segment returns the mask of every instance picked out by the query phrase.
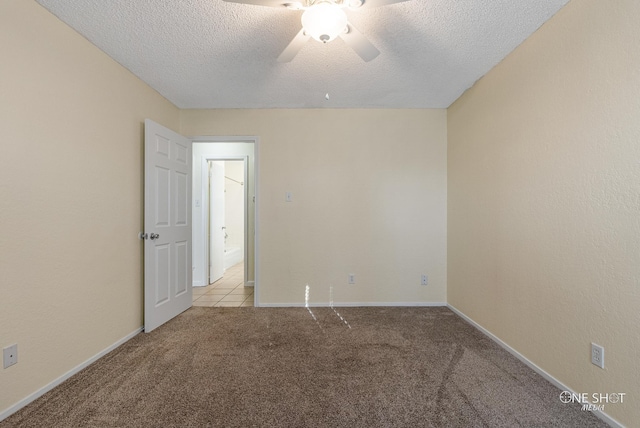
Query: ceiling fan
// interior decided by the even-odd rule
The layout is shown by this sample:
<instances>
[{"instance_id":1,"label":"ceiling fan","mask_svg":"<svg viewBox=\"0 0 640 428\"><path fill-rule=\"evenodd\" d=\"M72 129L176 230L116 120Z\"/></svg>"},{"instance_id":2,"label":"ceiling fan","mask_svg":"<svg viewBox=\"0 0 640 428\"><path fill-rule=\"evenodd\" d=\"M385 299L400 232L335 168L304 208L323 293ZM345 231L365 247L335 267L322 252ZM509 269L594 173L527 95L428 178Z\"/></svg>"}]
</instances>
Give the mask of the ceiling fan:
<instances>
[{"instance_id":1,"label":"ceiling fan","mask_svg":"<svg viewBox=\"0 0 640 428\"><path fill-rule=\"evenodd\" d=\"M344 11L345 7L352 10L364 7L370 8L402 2L408 0L301 0L297 1L277 0L222 0L228 2L274 7L286 7L293 10L304 10L301 18L302 28L284 50L278 58L278 62L290 62L310 37L325 44L339 37L350 47L366 62L371 61L379 55L379 50L359 31L349 22Z\"/></svg>"}]
</instances>

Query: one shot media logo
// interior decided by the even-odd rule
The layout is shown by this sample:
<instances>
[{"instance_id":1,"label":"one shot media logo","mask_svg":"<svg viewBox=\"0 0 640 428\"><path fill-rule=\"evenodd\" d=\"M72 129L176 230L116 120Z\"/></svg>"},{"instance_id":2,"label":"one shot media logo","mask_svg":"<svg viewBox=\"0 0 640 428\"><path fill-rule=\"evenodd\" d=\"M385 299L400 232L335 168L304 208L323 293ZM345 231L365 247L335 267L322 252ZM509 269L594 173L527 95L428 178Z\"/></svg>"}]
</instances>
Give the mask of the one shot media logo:
<instances>
[{"instance_id":1,"label":"one shot media logo","mask_svg":"<svg viewBox=\"0 0 640 428\"><path fill-rule=\"evenodd\" d=\"M560 401L565 404L574 403L582 404L582 410L591 411L603 411L605 404L623 404L625 399L626 393L602 393L598 392L594 393L573 393L569 391L563 391L560 395Z\"/></svg>"}]
</instances>

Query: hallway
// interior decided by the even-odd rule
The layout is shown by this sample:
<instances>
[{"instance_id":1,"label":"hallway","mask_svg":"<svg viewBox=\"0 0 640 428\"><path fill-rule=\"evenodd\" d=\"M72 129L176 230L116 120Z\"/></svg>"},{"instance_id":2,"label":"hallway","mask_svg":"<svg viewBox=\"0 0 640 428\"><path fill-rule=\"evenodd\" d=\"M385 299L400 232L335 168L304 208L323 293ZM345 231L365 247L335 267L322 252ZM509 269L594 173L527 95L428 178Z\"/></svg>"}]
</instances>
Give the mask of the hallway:
<instances>
[{"instance_id":1,"label":"hallway","mask_svg":"<svg viewBox=\"0 0 640 428\"><path fill-rule=\"evenodd\" d=\"M223 278L210 285L202 287L193 287L193 306L212 307L254 307L254 291L253 287L244 287L244 263L242 262L227 269L224 274Z\"/></svg>"}]
</instances>

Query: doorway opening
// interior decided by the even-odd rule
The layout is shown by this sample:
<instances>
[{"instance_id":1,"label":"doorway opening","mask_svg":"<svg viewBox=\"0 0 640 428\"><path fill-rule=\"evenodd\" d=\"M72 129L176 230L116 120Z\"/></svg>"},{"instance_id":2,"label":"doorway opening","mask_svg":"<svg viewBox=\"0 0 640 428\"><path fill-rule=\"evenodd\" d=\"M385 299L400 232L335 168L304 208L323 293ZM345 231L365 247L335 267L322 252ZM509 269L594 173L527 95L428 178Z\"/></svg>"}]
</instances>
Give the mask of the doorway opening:
<instances>
[{"instance_id":1,"label":"doorway opening","mask_svg":"<svg viewBox=\"0 0 640 428\"><path fill-rule=\"evenodd\" d=\"M239 302L244 295L244 306L253 306L258 299L258 289L255 279L256 265L255 245L256 233L255 221L256 169L254 140L232 142L227 141L208 142L193 141L193 148L193 284L194 306L198 297L199 306L233 306L232 302ZM199 302L206 295L206 302Z\"/></svg>"}]
</instances>

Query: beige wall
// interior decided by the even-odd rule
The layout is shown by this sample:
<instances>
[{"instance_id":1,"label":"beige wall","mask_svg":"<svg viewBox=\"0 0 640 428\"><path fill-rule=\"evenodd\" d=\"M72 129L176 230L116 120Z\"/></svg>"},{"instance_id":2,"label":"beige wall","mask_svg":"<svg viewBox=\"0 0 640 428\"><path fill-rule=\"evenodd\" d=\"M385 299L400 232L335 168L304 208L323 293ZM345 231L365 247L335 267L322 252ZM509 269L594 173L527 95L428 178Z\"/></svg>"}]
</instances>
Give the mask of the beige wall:
<instances>
[{"instance_id":1,"label":"beige wall","mask_svg":"<svg viewBox=\"0 0 640 428\"><path fill-rule=\"evenodd\" d=\"M33 1L3 0L0 4L0 171L0 347L18 343L19 364L0 371L0 413L142 326L142 245L136 235L142 228L143 119L147 117L178 130L179 110Z\"/></svg>"},{"instance_id":2,"label":"beige wall","mask_svg":"<svg viewBox=\"0 0 640 428\"><path fill-rule=\"evenodd\" d=\"M448 302L576 392L625 392L627 403L605 405L605 413L630 426L639 426L640 416L640 287L640 70L640 3L635 0L574 0L459 99L448 109L448 173L449 177ZM605 370L590 364L590 342L605 346Z\"/></svg>"},{"instance_id":3,"label":"beige wall","mask_svg":"<svg viewBox=\"0 0 640 428\"><path fill-rule=\"evenodd\" d=\"M335 303L412 304L446 301L446 110L274 110L181 110L181 131L184 135L259 136L258 151L258 288L259 303L263 305L285 304L304 305L305 285L311 286L310 304L325 304L329 302L331 285ZM420 286L421 273L429 274L430 286ZM356 285L346 285L349 273L356 274ZM293 193L293 202L285 202L286 191Z\"/></svg>"}]
</instances>

